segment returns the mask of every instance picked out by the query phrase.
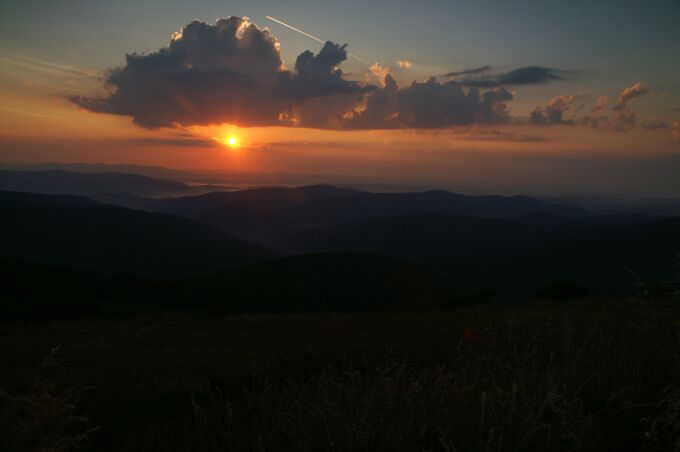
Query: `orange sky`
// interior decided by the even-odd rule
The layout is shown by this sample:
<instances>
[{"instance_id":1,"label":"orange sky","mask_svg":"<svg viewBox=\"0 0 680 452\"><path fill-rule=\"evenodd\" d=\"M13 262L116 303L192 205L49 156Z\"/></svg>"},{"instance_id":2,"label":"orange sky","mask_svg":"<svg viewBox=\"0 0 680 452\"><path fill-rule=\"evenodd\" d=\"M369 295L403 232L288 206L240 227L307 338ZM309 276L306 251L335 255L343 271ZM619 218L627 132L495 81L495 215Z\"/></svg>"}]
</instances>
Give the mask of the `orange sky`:
<instances>
[{"instance_id":1,"label":"orange sky","mask_svg":"<svg viewBox=\"0 0 680 452\"><path fill-rule=\"evenodd\" d=\"M559 163L551 163L549 172L540 162L564 160L595 161L606 173L606 162L649 161L677 155L680 149L677 130L645 130L638 128L622 132L567 125L547 127L513 123L500 126L461 126L438 130L394 130L339 131L288 127L239 127L235 125L198 126L152 129L135 126L130 117L89 112L66 99L68 95L106 96L107 90L103 83L106 68L83 68L14 55L1 57L0 89L0 163L78 162L130 163L189 169L219 169L343 176L442 186L463 191L516 192L526 190L549 192L585 192L597 189L596 177L602 177L604 193L626 192L626 184L635 183L635 175L615 176L608 187L606 174L592 177L581 185L576 182L580 171L574 170L560 182ZM641 194L672 195L679 188L663 181L655 187L650 176L638 190ZM526 115L532 107L523 101L520 90L510 113ZM235 136L240 144L235 147L226 146L221 142L228 136ZM359 78L372 77L367 74L355 74ZM656 118L653 110L647 117Z\"/></svg>"}]
</instances>

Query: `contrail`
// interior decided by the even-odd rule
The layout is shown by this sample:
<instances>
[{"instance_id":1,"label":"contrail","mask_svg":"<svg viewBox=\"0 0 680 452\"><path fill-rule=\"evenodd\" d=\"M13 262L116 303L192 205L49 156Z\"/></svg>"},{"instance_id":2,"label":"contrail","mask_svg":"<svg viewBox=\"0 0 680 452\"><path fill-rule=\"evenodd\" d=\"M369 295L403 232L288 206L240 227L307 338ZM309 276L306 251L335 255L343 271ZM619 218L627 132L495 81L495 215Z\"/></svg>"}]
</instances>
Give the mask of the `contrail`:
<instances>
[{"instance_id":1,"label":"contrail","mask_svg":"<svg viewBox=\"0 0 680 452\"><path fill-rule=\"evenodd\" d=\"M266 16L264 17L286 27L312 39L323 44L327 42L315 36L305 32L295 27L285 23L277 19L270 16ZM350 56L369 65L369 67L372 63L352 53L347 52L348 56Z\"/></svg>"}]
</instances>

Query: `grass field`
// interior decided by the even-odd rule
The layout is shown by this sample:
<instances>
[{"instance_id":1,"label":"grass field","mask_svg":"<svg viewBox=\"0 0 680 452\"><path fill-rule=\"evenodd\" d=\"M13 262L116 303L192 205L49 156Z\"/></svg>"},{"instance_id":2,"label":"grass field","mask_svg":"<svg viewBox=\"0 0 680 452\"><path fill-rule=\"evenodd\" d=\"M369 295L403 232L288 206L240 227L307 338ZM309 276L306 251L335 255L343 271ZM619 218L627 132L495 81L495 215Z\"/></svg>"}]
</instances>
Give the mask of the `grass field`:
<instances>
[{"instance_id":1,"label":"grass field","mask_svg":"<svg viewBox=\"0 0 680 452\"><path fill-rule=\"evenodd\" d=\"M197 450L317 450L498 451L525 450L680 450L680 305L588 300L574 303L473 307L451 311L331 314L247 315L215 317L196 311L151 310L121 317L0 324L0 449L7 451L42 450Z\"/></svg>"}]
</instances>

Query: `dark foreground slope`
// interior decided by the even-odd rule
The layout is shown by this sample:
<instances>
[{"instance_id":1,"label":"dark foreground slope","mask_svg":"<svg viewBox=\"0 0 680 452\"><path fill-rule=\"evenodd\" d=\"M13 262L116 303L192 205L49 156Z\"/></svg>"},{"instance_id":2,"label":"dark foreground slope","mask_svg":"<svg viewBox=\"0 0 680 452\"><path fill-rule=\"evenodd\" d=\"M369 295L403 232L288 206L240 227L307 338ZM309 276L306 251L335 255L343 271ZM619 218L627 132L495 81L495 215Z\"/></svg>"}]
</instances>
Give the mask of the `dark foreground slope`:
<instances>
[{"instance_id":1,"label":"dark foreground slope","mask_svg":"<svg viewBox=\"0 0 680 452\"><path fill-rule=\"evenodd\" d=\"M163 214L144 212L83 201L76 205L73 197L67 198L71 204L65 205L62 197L42 195L13 195L5 193L0 199L0 257L18 257L57 265L86 268L106 272L123 272L162 277L178 276L222 269L230 265L239 264L274 256L274 252L261 245L231 236L215 228L184 218Z\"/></svg>"},{"instance_id":2,"label":"dark foreground slope","mask_svg":"<svg viewBox=\"0 0 680 452\"><path fill-rule=\"evenodd\" d=\"M674 324L680 320L677 304L651 307L621 301L588 300L581 303L511 307L489 306L441 312L257 315L210 317L166 310L146 312L136 317L0 324L0 447L7 452L34 450L82 450L247 451L525 451L673 451L680 436L680 358Z\"/></svg>"},{"instance_id":3,"label":"dark foreground slope","mask_svg":"<svg viewBox=\"0 0 680 452\"><path fill-rule=\"evenodd\" d=\"M175 291L188 299L192 296L204 300L211 300L223 310L239 311L290 312L305 310L362 311L410 309L424 309L456 307L472 303L486 301L484 292L466 290L451 283L449 279L424 267L402 260L374 254L309 254L282 258L250 264L215 274L201 275L181 281Z\"/></svg>"},{"instance_id":4,"label":"dark foreground slope","mask_svg":"<svg viewBox=\"0 0 680 452\"><path fill-rule=\"evenodd\" d=\"M159 306L208 310L214 313L326 311L364 311L449 308L485 301L484 293L461 289L442 276L412 263L376 255L346 254L287 257L234 267L221 272L204 274L183 279L158 281L143 277L123 274L107 275L85 270L57 267L16 259L0 259L0 284L4 295L0 308L6 318L34 319L129 314L150 306Z\"/></svg>"}]
</instances>

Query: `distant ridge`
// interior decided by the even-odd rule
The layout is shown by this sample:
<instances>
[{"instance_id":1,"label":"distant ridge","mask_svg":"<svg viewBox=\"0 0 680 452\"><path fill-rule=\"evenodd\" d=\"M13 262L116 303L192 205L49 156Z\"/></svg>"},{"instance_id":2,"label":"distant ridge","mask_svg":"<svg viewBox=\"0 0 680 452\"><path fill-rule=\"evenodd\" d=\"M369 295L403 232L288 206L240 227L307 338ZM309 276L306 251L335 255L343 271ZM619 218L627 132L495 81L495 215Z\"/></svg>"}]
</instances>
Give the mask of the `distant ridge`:
<instances>
[{"instance_id":1,"label":"distant ridge","mask_svg":"<svg viewBox=\"0 0 680 452\"><path fill-rule=\"evenodd\" d=\"M55 265L77 267L105 272L124 272L157 277L174 277L209 271L218 271L229 266L277 256L276 252L265 246L238 238L199 222L166 214L145 212L96 203L85 198L0 192L0 257L23 258Z\"/></svg>"},{"instance_id":2,"label":"distant ridge","mask_svg":"<svg viewBox=\"0 0 680 452\"><path fill-rule=\"evenodd\" d=\"M214 192L196 196L187 196L154 200L146 200L126 195L114 195L95 197L104 202L110 202L134 208L183 216L207 223L237 236L269 243L280 239L298 230L327 226L392 216L427 213L438 213L486 218L508 218L537 213L549 214L569 218L590 217L593 212L565 204L547 203L534 198L522 196L466 196L440 190L425 192L399 193L373 193L327 185L313 185L293 188L276 187L225 192Z\"/></svg>"},{"instance_id":3,"label":"distant ridge","mask_svg":"<svg viewBox=\"0 0 680 452\"><path fill-rule=\"evenodd\" d=\"M126 193L152 197L185 195L192 192L190 187L181 183L168 180L152 178L135 174L115 173L82 173L60 170L38 171L6 171L0 171L0 190L50 194L61 194L84 195L115 193Z\"/></svg>"}]
</instances>

